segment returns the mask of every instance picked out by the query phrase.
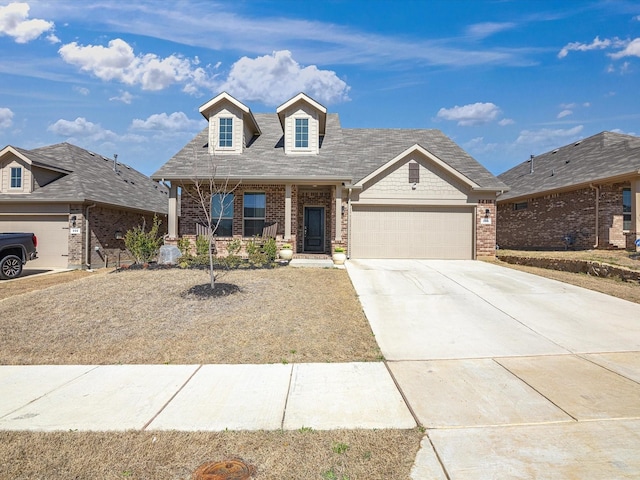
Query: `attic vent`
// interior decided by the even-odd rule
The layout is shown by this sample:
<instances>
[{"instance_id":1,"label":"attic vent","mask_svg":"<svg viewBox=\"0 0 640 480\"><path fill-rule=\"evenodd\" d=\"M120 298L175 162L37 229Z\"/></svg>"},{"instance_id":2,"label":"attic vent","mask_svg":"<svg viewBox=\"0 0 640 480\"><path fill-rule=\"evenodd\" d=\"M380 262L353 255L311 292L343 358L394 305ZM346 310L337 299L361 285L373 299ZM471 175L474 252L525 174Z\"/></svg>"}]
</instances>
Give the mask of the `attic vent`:
<instances>
[{"instance_id":1,"label":"attic vent","mask_svg":"<svg viewBox=\"0 0 640 480\"><path fill-rule=\"evenodd\" d=\"M581 141L579 141L575 143L574 146L577 146L581 144Z\"/></svg>"},{"instance_id":2,"label":"attic vent","mask_svg":"<svg viewBox=\"0 0 640 480\"><path fill-rule=\"evenodd\" d=\"M568 158L565 162L565 164L569 164L570 162L570 161Z\"/></svg>"},{"instance_id":3,"label":"attic vent","mask_svg":"<svg viewBox=\"0 0 640 480\"><path fill-rule=\"evenodd\" d=\"M96 155L92 152L88 152L91 156L95 156Z\"/></svg>"},{"instance_id":4,"label":"attic vent","mask_svg":"<svg viewBox=\"0 0 640 480\"><path fill-rule=\"evenodd\" d=\"M419 183L419 164L415 162L411 162L407 165L409 165L409 183L413 184L418 183Z\"/></svg>"},{"instance_id":5,"label":"attic vent","mask_svg":"<svg viewBox=\"0 0 640 480\"><path fill-rule=\"evenodd\" d=\"M552 151L552 154L554 154L558 152L558 149L556 149Z\"/></svg>"}]
</instances>

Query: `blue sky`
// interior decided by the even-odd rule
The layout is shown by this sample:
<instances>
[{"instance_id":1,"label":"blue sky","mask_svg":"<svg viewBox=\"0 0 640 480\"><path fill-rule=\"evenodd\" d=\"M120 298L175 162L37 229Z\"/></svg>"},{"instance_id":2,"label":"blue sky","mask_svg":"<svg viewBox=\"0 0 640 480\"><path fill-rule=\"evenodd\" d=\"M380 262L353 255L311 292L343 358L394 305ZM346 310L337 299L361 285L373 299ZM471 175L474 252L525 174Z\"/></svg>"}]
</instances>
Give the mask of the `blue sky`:
<instances>
[{"instance_id":1,"label":"blue sky","mask_svg":"<svg viewBox=\"0 0 640 480\"><path fill-rule=\"evenodd\" d=\"M360 0L289 1L245 0L107 1L56 0L15 2L0 1L0 142L28 149L66 141L109 157L117 152L119 160L151 175L207 124L197 109L224 89L257 112L274 112L276 107L302 90L339 115L344 128L439 128L496 175L535 155L606 130L640 136L640 1L426 0L422 1Z\"/></svg>"}]
</instances>

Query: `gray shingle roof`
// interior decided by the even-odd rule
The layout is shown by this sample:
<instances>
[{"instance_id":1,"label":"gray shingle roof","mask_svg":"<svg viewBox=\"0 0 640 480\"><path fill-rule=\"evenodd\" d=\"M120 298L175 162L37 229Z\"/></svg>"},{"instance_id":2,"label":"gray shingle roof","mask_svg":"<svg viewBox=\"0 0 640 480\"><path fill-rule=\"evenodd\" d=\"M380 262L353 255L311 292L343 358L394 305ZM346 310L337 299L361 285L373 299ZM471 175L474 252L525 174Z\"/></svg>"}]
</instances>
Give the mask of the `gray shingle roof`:
<instances>
[{"instance_id":1,"label":"gray shingle roof","mask_svg":"<svg viewBox=\"0 0 640 480\"><path fill-rule=\"evenodd\" d=\"M499 175L498 178L510 186L510 191L499 197L499 201L522 197L531 196L542 193L597 182L616 177L640 172L640 138L633 136L609 132L602 132L593 136L534 157L532 174L530 161L526 161Z\"/></svg>"},{"instance_id":2,"label":"gray shingle roof","mask_svg":"<svg viewBox=\"0 0 640 480\"><path fill-rule=\"evenodd\" d=\"M326 132L318 155L285 155L283 145L283 132L277 114L254 114L262 132L240 155L214 155L213 162L216 166L216 177L260 181L283 179L311 180L341 180L355 183L385 164L407 149L418 144L485 189L506 190L506 186L440 131L436 130L372 129L342 129L338 114L328 114ZM208 126L157 171L151 177L156 179L185 180L195 178L199 165L201 174L206 176L208 131Z\"/></svg>"},{"instance_id":3,"label":"gray shingle roof","mask_svg":"<svg viewBox=\"0 0 640 480\"><path fill-rule=\"evenodd\" d=\"M166 214L168 209L168 189L136 170L122 163L118 163L118 174L112 169L115 161L67 143L63 143L30 150L13 147L32 161L33 165L43 168L54 168L63 173L61 177L25 195L0 194L0 202L14 202L18 200L28 202L94 202L121 207Z\"/></svg>"}]
</instances>

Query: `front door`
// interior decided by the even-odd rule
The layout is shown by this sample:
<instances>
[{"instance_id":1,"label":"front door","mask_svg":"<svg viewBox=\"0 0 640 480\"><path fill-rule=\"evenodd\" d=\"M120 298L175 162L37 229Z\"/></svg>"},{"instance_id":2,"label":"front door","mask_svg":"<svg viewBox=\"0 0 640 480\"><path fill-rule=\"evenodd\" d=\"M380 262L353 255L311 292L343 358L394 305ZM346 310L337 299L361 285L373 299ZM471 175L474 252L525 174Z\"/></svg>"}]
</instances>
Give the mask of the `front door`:
<instances>
[{"instance_id":1,"label":"front door","mask_svg":"<svg viewBox=\"0 0 640 480\"><path fill-rule=\"evenodd\" d=\"M325 211L324 207L304 207L304 252L312 252L321 253L325 251L324 240L324 223Z\"/></svg>"}]
</instances>

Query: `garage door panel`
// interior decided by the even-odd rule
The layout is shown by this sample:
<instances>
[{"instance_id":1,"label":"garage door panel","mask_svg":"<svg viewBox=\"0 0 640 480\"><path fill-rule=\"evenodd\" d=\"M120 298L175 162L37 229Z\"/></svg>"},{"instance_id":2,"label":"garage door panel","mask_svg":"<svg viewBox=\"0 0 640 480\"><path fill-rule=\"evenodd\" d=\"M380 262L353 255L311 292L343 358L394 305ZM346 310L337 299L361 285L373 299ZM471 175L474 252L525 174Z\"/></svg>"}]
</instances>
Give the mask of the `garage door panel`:
<instances>
[{"instance_id":1,"label":"garage door panel","mask_svg":"<svg viewBox=\"0 0 640 480\"><path fill-rule=\"evenodd\" d=\"M56 215L26 215L22 216L0 216L0 232L31 232L35 233L38 239L38 259L28 262L27 268L67 268L68 264L68 237L69 233L68 224L68 216Z\"/></svg>"},{"instance_id":2,"label":"garage door panel","mask_svg":"<svg viewBox=\"0 0 640 480\"><path fill-rule=\"evenodd\" d=\"M363 206L353 206L351 236L351 257L356 258L422 258L467 259L473 258L473 209L455 207Z\"/></svg>"}]
</instances>

